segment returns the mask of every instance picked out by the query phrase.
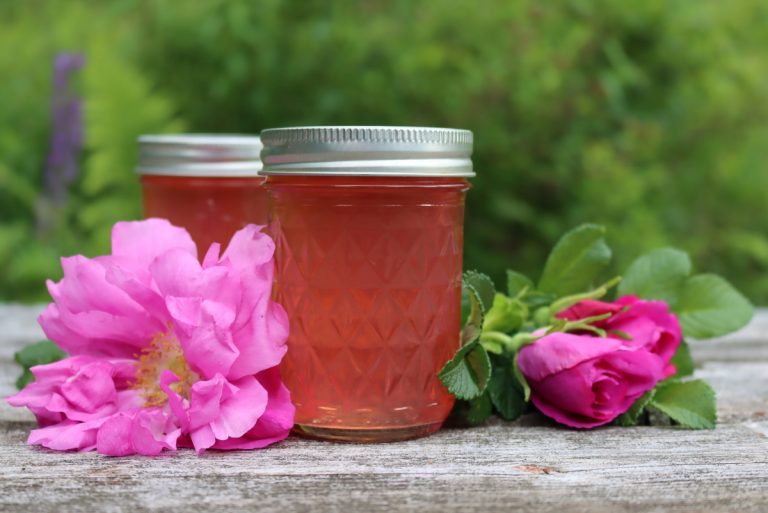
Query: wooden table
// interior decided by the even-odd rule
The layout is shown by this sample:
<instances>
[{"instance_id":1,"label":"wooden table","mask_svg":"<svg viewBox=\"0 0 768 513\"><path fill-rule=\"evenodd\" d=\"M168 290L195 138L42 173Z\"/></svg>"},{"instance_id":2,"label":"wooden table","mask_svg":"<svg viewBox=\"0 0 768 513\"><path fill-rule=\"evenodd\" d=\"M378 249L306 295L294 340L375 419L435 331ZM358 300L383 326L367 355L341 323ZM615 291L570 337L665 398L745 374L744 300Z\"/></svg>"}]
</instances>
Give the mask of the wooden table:
<instances>
[{"instance_id":1,"label":"wooden table","mask_svg":"<svg viewBox=\"0 0 768 513\"><path fill-rule=\"evenodd\" d=\"M742 332L721 341L695 343L692 350L699 368L697 375L710 381L718 392L720 423L715 431L689 431L669 427L605 428L583 432L558 428L540 416L530 415L515 423L496 422L473 429L447 429L431 437L415 441L377 445L353 445L316 442L292 438L267 450L229 453L211 452L197 458L191 450L156 458L108 458L92 453L59 453L25 446L26 435L33 425L30 413L0 405L0 511L34 512L155 511L171 512L240 511L284 512L299 511L389 512L394 511L476 511L609 512L632 511L684 512L767 512L768 504L768 311L763 312ZM0 306L0 394L11 394L18 369L12 362L12 353L25 344L43 337L34 320L41 307Z\"/></svg>"}]
</instances>

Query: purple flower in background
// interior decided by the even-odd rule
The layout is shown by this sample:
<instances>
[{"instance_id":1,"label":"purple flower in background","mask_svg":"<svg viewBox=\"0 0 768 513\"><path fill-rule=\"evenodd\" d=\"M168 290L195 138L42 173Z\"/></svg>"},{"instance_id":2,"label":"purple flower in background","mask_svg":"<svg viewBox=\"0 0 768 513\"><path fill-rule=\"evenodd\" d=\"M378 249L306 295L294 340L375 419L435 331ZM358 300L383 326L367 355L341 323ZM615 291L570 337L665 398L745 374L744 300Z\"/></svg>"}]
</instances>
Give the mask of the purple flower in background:
<instances>
[{"instance_id":1,"label":"purple flower in background","mask_svg":"<svg viewBox=\"0 0 768 513\"><path fill-rule=\"evenodd\" d=\"M84 55L75 53L60 53L55 56L52 90L51 107L52 126L50 146L45 175L47 196L53 204L61 205L65 201L68 185L76 179L78 172L77 159L83 144L83 128L82 101L74 92L72 86L72 77L84 64Z\"/></svg>"}]
</instances>

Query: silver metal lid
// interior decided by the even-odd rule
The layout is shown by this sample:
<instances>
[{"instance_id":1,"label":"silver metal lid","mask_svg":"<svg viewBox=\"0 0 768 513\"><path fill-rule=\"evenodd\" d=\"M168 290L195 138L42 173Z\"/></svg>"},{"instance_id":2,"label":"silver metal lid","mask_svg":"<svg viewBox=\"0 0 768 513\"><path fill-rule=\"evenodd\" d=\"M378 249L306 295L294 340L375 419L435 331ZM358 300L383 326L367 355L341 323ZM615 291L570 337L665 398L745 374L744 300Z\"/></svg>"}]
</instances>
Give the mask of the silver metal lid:
<instances>
[{"instance_id":1,"label":"silver metal lid","mask_svg":"<svg viewBox=\"0 0 768 513\"><path fill-rule=\"evenodd\" d=\"M261 155L264 166L261 175L376 176L431 177L475 177L471 159L474 136L470 130L418 127L354 126L329 126L324 127L300 127L269 129L262 131L261 137L264 148Z\"/></svg>"},{"instance_id":2,"label":"silver metal lid","mask_svg":"<svg viewBox=\"0 0 768 513\"><path fill-rule=\"evenodd\" d=\"M175 135L143 135L138 138L139 150L137 173L148 175L214 177L240 177L257 176L263 167L260 158L262 146L259 136L203 134L179 134Z\"/></svg>"}]
</instances>

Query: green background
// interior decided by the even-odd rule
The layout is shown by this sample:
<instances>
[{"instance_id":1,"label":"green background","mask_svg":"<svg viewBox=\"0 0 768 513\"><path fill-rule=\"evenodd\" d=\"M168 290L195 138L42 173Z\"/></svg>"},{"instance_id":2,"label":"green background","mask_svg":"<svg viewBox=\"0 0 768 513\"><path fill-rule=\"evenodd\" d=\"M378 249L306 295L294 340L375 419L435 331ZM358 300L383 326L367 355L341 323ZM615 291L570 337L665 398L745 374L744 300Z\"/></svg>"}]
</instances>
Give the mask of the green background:
<instances>
[{"instance_id":1,"label":"green background","mask_svg":"<svg viewBox=\"0 0 768 513\"><path fill-rule=\"evenodd\" d=\"M45 300L44 278L60 276L59 255L107 253L109 228L115 220L140 217L139 183L134 173L137 134L187 131L255 133L266 127L308 124L382 124L460 127L474 130L477 178L470 193L466 229L466 267L482 269L500 282L505 267L535 273L552 243L568 228L585 221L607 224L619 271L644 249L673 244L690 251L698 269L721 273L759 303L768 301L768 158L768 3L763 0L701 1L517 1L487 0L426 1L144 0L81 1L3 0L0 4L0 300ZM59 52L83 52L87 64L74 76L76 93L83 98L85 143L79 158L79 174L63 198L54 198L44 184L52 128L50 106L53 59Z\"/></svg>"}]
</instances>

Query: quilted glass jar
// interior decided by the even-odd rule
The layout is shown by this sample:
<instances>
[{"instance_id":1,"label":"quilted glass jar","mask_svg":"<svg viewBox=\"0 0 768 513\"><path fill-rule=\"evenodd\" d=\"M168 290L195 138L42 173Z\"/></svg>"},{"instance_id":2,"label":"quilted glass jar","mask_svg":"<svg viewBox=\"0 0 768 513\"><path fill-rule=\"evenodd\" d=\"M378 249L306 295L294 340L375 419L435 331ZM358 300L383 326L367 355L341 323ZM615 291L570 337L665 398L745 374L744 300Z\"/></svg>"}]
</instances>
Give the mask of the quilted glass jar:
<instances>
[{"instance_id":1,"label":"quilted glass jar","mask_svg":"<svg viewBox=\"0 0 768 513\"><path fill-rule=\"evenodd\" d=\"M203 255L213 241L225 246L235 231L250 223L266 225L268 216L268 200L264 185L265 178L258 176L262 166L259 156L261 148L260 139L255 136L185 134L181 135L147 135L139 137L139 163L137 171L141 174L144 216L166 218L176 225L187 229Z\"/></svg>"},{"instance_id":2,"label":"quilted glass jar","mask_svg":"<svg viewBox=\"0 0 768 513\"><path fill-rule=\"evenodd\" d=\"M439 429L455 402L436 375L459 347L464 201L473 172L471 163L472 133L464 130L396 127L320 127L265 130L262 134L264 169L272 205L271 231L276 241L276 299L287 309L291 329L287 354L281 368L296 408L296 431L309 437L365 442L400 440L427 435Z\"/></svg>"}]
</instances>

